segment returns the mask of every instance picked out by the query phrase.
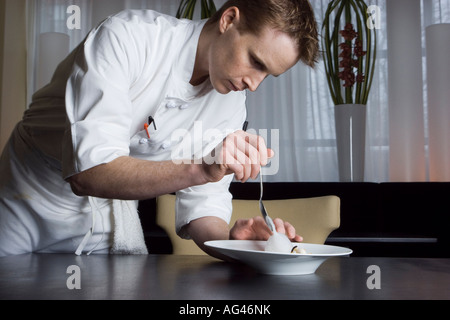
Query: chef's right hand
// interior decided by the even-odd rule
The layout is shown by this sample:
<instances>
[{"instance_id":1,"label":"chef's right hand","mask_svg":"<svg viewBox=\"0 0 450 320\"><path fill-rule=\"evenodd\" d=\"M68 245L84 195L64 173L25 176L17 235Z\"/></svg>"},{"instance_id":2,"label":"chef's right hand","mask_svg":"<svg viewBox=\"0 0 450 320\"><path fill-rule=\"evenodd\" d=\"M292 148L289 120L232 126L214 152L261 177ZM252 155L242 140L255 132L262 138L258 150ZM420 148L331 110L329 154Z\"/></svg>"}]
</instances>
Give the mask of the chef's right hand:
<instances>
[{"instance_id":1,"label":"chef's right hand","mask_svg":"<svg viewBox=\"0 0 450 320\"><path fill-rule=\"evenodd\" d=\"M211 157L214 161L203 162L203 170L206 175L208 180L212 182L221 180L225 175L234 173L237 180L243 182L247 181L249 178L256 179L259 173L261 167L267 165L269 159L274 156L274 152L266 146L264 139L262 137L239 130L227 136L219 146L214 149L215 154Z\"/></svg>"}]
</instances>

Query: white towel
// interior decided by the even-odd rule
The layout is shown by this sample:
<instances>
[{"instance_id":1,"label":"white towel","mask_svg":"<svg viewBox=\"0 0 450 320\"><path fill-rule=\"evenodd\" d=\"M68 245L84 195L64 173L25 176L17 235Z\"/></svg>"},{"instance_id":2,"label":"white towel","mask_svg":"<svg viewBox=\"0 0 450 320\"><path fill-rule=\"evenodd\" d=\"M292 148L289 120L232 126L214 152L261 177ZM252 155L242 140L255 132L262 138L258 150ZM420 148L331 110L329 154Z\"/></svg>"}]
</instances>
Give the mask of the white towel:
<instances>
[{"instance_id":1,"label":"white towel","mask_svg":"<svg viewBox=\"0 0 450 320\"><path fill-rule=\"evenodd\" d=\"M148 254L148 251L145 242L142 228L138 214L137 207L137 201L113 200L113 214L114 218L113 243L111 250L111 253L116 254Z\"/></svg>"}]
</instances>

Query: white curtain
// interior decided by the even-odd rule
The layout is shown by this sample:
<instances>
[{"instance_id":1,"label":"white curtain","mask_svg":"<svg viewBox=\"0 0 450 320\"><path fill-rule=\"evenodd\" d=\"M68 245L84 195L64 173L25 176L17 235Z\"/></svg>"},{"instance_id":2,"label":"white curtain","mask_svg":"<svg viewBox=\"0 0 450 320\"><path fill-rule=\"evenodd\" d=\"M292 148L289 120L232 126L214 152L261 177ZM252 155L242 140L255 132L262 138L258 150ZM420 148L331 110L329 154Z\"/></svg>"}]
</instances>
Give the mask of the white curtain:
<instances>
[{"instance_id":1,"label":"white curtain","mask_svg":"<svg viewBox=\"0 0 450 320\"><path fill-rule=\"evenodd\" d=\"M26 64L26 59L27 49L26 45L27 31L25 26L27 21L26 12L26 0L4 0L0 2L0 103L0 153L9 139L10 135L16 124L21 119L26 106L26 79L27 75Z\"/></svg>"},{"instance_id":2,"label":"white curtain","mask_svg":"<svg viewBox=\"0 0 450 320\"><path fill-rule=\"evenodd\" d=\"M404 6L392 5L397 0L366 0L367 5L376 5L380 8L381 18L381 29L377 30L377 63L373 83L368 102L367 123L365 181L381 182L388 181L429 181L428 154L428 145L425 28L434 23L450 23L450 0L402 0ZM247 103L249 127L266 136L269 145L274 147L277 155L271 175L266 177L266 181L338 181L337 160L334 126L334 112L326 81L323 62L319 61L315 71L299 64L285 74L277 78L267 78L257 91L249 94ZM41 33L55 32L67 34L70 39L69 50L75 47L93 26L109 15L125 8L152 9L175 16L179 4L179 0L29 0L29 53L28 98L38 88L36 83L39 46L38 40ZM420 99L416 108L410 108L407 118L412 118L423 124L423 128L417 128L417 121L404 121L402 129L396 132L395 107L391 102L396 83L389 83L389 79L395 79L394 74L395 65L388 62L390 45L392 53L397 43L394 38L395 32L390 31L389 21L407 21L410 13L420 18L415 22L420 32L410 35L418 39L420 65L409 65L419 71L422 79L401 79L404 87L408 88L408 81L419 83ZM398 148L394 148L397 135L407 137L419 134L421 139L414 139L412 143L421 154L406 154ZM71 13L67 13L68 6L77 5L80 9L81 24L79 29L69 30L66 23ZM310 0L320 27L329 0ZM415 161L415 165L405 166L405 160L422 157L423 161ZM217 8L223 4L225 0L215 0Z\"/></svg>"}]
</instances>

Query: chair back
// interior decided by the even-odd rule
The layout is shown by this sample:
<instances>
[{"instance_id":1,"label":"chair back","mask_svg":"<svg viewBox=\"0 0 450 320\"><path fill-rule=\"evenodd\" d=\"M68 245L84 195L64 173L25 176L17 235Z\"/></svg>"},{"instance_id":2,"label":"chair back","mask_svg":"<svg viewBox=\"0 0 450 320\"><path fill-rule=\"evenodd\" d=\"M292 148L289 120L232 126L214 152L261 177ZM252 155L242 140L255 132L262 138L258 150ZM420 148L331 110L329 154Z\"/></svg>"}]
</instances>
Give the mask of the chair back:
<instances>
[{"instance_id":1,"label":"chair back","mask_svg":"<svg viewBox=\"0 0 450 320\"><path fill-rule=\"evenodd\" d=\"M297 233L303 237L303 242L308 243L324 244L329 234L340 226L340 201L339 197L331 195L318 197L276 200L265 200L264 204L269 214L272 218L280 218L291 223L296 229ZM173 254L181 254L188 255L205 254L193 241L180 238L175 231L175 195L170 194L161 196L157 198L157 208L156 221L159 226L165 229L172 243L173 249ZM229 226L233 226L237 219L247 219L260 215L258 200L247 200L233 199L233 214Z\"/></svg>"}]
</instances>

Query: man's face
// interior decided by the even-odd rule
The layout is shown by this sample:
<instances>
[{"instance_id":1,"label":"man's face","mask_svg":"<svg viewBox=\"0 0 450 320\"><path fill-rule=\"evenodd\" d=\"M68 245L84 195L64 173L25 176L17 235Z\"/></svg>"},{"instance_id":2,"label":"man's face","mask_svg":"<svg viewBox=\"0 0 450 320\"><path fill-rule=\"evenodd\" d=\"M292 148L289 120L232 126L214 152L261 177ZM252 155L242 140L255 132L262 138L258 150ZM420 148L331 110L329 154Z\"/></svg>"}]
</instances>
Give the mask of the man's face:
<instances>
[{"instance_id":1,"label":"man's face","mask_svg":"<svg viewBox=\"0 0 450 320\"><path fill-rule=\"evenodd\" d=\"M298 50L293 39L286 34L270 28L265 28L258 36L248 32L244 33L240 33L235 24L231 24L214 42L211 48L209 59L209 74L211 82L215 89L220 93L225 94L231 91L239 91L247 89L253 92L268 75L272 75L277 76L285 72L293 66L297 62Z\"/></svg>"}]
</instances>

